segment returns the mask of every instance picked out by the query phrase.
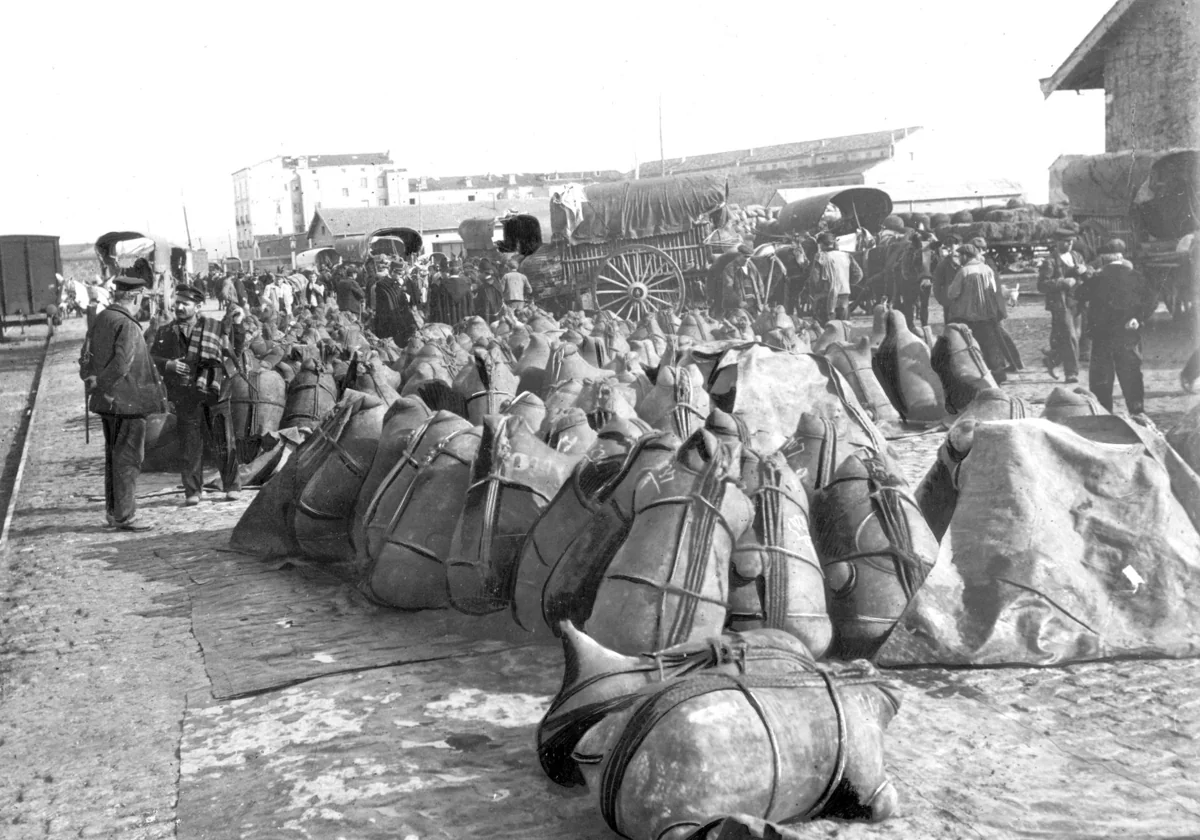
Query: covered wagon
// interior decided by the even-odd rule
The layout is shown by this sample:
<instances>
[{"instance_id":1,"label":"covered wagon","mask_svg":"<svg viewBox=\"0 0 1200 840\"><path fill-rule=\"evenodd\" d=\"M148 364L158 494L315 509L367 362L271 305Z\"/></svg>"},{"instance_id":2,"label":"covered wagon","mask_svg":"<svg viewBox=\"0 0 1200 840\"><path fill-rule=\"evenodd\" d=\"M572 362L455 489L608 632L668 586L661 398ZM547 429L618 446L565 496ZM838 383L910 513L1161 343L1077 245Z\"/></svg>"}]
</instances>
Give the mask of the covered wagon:
<instances>
[{"instance_id":1,"label":"covered wagon","mask_svg":"<svg viewBox=\"0 0 1200 840\"><path fill-rule=\"evenodd\" d=\"M551 241L532 250L521 263L521 269L529 278L539 305L561 312L569 309L604 310L635 320L659 310L681 311L687 302L687 278L706 275L712 259L705 238L723 222L726 193L724 183L711 176L695 175L622 181L587 186L568 185L551 195ZM519 253L527 251L532 243L516 224L505 228L505 249Z\"/></svg>"},{"instance_id":2,"label":"covered wagon","mask_svg":"<svg viewBox=\"0 0 1200 840\"><path fill-rule=\"evenodd\" d=\"M192 255L189 249L172 243L163 237L134 231L110 231L97 238L94 247L101 266L102 279L106 281L125 272L138 272L149 285L149 291L142 313L147 317L170 310L174 304L174 285L187 282L189 272L193 271Z\"/></svg>"}]
</instances>

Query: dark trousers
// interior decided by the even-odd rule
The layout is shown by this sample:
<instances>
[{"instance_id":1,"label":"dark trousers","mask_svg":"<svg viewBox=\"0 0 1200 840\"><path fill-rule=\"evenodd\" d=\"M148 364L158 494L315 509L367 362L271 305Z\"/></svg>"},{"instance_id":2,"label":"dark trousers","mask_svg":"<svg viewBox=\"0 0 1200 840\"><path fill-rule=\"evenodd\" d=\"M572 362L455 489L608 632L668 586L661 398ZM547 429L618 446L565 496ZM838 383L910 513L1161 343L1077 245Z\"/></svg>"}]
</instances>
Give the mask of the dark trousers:
<instances>
[{"instance_id":1,"label":"dark trousers","mask_svg":"<svg viewBox=\"0 0 1200 840\"><path fill-rule=\"evenodd\" d=\"M1051 310L1050 357L1052 364L1062 366L1066 377L1078 376L1079 340L1073 313L1065 309L1063 310Z\"/></svg>"},{"instance_id":2,"label":"dark trousers","mask_svg":"<svg viewBox=\"0 0 1200 840\"><path fill-rule=\"evenodd\" d=\"M929 315L929 303L933 286L926 286L912 289L901 289L899 300L896 308L904 315L910 330L916 333L914 318L919 318L921 326L930 326Z\"/></svg>"},{"instance_id":3,"label":"dark trousers","mask_svg":"<svg viewBox=\"0 0 1200 840\"><path fill-rule=\"evenodd\" d=\"M999 322L988 320L986 321L965 321L959 322L967 325L979 346L982 355L997 384L1005 383L1007 377L1006 369L1009 365L1000 331Z\"/></svg>"},{"instance_id":4,"label":"dark trousers","mask_svg":"<svg viewBox=\"0 0 1200 840\"><path fill-rule=\"evenodd\" d=\"M1092 336L1091 356L1089 368L1089 388L1107 410L1112 411L1114 376L1119 381L1129 415L1144 412L1144 386L1142 370L1142 343L1140 330L1119 330Z\"/></svg>"},{"instance_id":5,"label":"dark trousers","mask_svg":"<svg viewBox=\"0 0 1200 840\"><path fill-rule=\"evenodd\" d=\"M240 490L240 480L238 472L238 460L228 415L201 402L176 402L177 431L182 454L181 475L185 496L200 495L203 482L203 465L206 445L217 458L220 469L222 488L226 492Z\"/></svg>"},{"instance_id":6,"label":"dark trousers","mask_svg":"<svg viewBox=\"0 0 1200 840\"><path fill-rule=\"evenodd\" d=\"M105 442L105 489L106 511L111 524L124 524L133 519L136 513L136 484L143 463L146 428L146 417L100 414Z\"/></svg>"}]
</instances>

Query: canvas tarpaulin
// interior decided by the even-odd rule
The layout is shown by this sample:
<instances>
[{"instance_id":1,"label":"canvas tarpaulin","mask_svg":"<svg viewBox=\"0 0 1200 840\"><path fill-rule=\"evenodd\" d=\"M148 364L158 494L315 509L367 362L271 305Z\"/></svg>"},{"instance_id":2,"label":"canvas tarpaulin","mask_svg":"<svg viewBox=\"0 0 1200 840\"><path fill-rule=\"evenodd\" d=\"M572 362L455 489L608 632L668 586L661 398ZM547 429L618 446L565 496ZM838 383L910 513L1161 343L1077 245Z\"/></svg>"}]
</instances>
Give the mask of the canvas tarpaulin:
<instances>
[{"instance_id":1,"label":"canvas tarpaulin","mask_svg":"<svg viewBox=\"0 0 1200 840\"><path fill-rule=\"evenodd\" d=\"M1197 150L1178 149L1167 151L1126 151L1085 157L1069 164L1063 174L1063 188L1074 216L1138 216L1145 228L1155 237L1165 239L1177 238L1194 229L1197 204L1197 187L1200 183L1200 154Z\"/></svg>"},{"instance_id":2,"label":"canvas tarpaulin","mask_svg":"<svg viewBox=\"0 0 1200 840\"><path fill-rule=\"evenodd\" d=\"M722 207L725 199L724 183L714 177L706 175L690 175L596 184L585 188L582 206L578 213L552 211L553 235L555 239L568 238L572 244L586 242L605 242L620 239L637 239L659 234L683 232Z\"/></svg>"},{"instance_id":3,"label":"canvas tarpaulin","mask_svg":"<svg viewBox=\"0 0 1200 840\"><path fill-rule=\"evenodd\" d=\"M1070 420L1074 428L1040 419L980 423L971 450L959 469L957 504L934 568L877 659L884 665L1054 665L1072 661L1128 656L1182 657L1200 654L1200 539L1195 520L1200 517L1200 480L1157 435L1114 416Z\"/></svg>"}]
</instances>

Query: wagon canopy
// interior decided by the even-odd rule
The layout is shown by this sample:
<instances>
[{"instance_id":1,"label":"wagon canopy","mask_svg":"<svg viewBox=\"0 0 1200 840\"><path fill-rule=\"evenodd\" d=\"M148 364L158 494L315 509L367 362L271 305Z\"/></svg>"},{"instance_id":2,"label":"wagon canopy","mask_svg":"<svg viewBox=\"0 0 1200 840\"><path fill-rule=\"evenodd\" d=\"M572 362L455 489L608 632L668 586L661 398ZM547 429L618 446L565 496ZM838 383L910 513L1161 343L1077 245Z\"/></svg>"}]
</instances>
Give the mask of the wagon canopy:
<instances>
[{"instance_id":1,"label":"wagon canopy","mask_svg":"<svg viewBox=\"0 0 1200 840\"><path fill-rule=\"evenodd\" d=\"M523 257L535 253L543 243L542 230L540 220L531 215L517 213L502 219L503 239L497 246L502 253L517 253Z\"/></svg>"},{"instance_id":2,"label":"wagon canopy","mask_svg":"<svg viewBox=\"0 0 1200 840\"><path fill-rule=\"evenodd\" d=\"M484 251L491 250L494 243L495 221L493 217L465 219L460 223L457 230L465 249L469 251Z\"/></svg>"},{"instance_id":3,"label":"wagon canopy","mask_svg":"<svg viewBox=\"0 0 1200 840\"><path fill-rule=\"evenodd\" d=\"M555 241L566 239L573 243L597 243L626 239L638 239L660 234L683 232L703 221L716 221L713 217L725 204L725 187L722 181L711 175L689 175L596 184L581 189L573 184L551 196L552 237Z\"/></svg>"},{"instance_id":4,"label":"wagon canopy","mask_svg":"<svg viewBox=\"0 0 1200 840\"><path fill-rule=\"evenodd\" d=\"M373 255L385 254L397 257L406 257L419 254L423 245L423 238L417 231L406 227L390 227L375 230L362 236L350 237L335 240L332 245L339 255L350 261L361 262Z\"/></svg>"},{"instance_id":5,"label":"wagon canopy","mask_svg":"<svg viewBox=\"0 0 1200 840\"><path fill-rule=\"evenodd\" d=\"M131 267L138 258L146 258L155 273L172 276L179 281L187 267L187 249L174 245L164 238L135 231L111 231L97 238L94 247L101 264L111 273L116 273L121 268Z\"/></svg>"},{"instance_id":6,"label":"wagon canopy","mask_svg":"<svg viewBox=\"0 0 1200 840\"><path fill-rule=\"evenodd\" d=\"M832 190L792 202L783 207L779 214L778 222L781 232L794 234L815 232L830 203L841 211L843 218L852 220L857 217L860 226L870 231L878 230L885 218L892 212L893 204L889 194L881 189L866 187L852 187Z\"/></svg>"},{"instance_id":7,"label":"wagon canopy","mask_svg":"<svg viewBox=\"0 0 1200 840\"><path fill-rule=\"evenodd\" d=\"M331 247L323 247L305 250L296 254L296 267L300 269L317 269L337 264L339 255L336 249Z\"/></svg>"}]
</instances>

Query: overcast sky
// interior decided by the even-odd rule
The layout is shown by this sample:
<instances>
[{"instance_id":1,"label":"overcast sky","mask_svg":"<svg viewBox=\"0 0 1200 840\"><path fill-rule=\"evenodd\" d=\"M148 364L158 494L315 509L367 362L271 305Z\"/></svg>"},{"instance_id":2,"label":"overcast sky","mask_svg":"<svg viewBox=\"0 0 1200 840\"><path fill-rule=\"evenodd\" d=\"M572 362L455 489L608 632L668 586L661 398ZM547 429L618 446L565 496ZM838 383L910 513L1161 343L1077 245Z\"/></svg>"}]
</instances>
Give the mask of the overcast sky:
<instances>
[{"instance_id":1,"label":"overcast sky","mask_svg":"<svg viewBox=\"0 0 1200 840\"><path fill-rule=\"evenodd\" d=\"M799 0L710 3L620 2L421 3L282 4L217 0L206 4L9 4L0 67L5 90L4 124L0 131L0 233L48 233L79 243L112 229L150 230L183 241L186 201L193 243L222 253L234 228L231 172L275 155L386 151L413 175L610 168L624 170L659 159L658 102L662 97L664 150L668 157L916 125L951 133L978 153L978 176L1020 180L1032 200L1045 200L1047 167L1058 154L1103 152L1103 93L1041 95L1037 79L1050 75L1111 5L1111 0L1010 0L1004 3L939 0L828 3Z\"/></svg>"}]
</instances>

